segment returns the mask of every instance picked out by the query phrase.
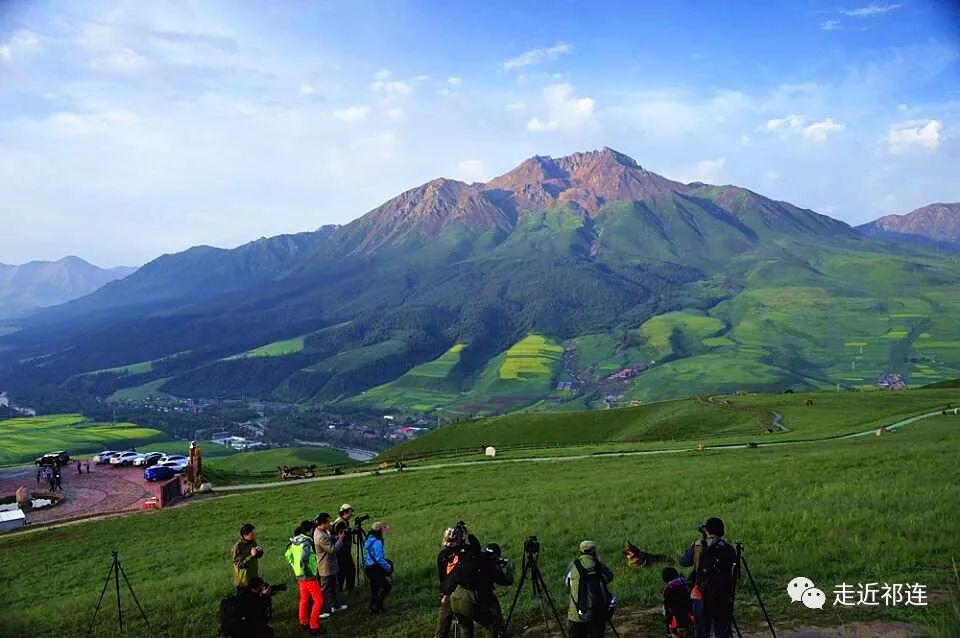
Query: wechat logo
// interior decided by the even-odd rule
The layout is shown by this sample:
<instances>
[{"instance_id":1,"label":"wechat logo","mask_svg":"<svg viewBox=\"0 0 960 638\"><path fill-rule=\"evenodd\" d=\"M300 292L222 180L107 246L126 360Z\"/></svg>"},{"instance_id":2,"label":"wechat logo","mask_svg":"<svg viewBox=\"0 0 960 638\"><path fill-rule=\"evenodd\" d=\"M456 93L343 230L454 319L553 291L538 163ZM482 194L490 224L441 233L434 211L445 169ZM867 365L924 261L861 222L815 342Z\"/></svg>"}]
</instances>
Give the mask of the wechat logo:
<instances>
[{"instance_id":1,"label":"wechat logo","mask_svg":"<svg viewBox=\"0 0 960 638\"><path fill-rule=\"evenodd\" d=\"M823 591L815 587L814 583L810 579L803 577L796 577L789 582L787 586L787 592L790 598L791 602L802 602L807 608L814 609L822 609L826 601L825 595Z\"/></svg>"}]
</instances>

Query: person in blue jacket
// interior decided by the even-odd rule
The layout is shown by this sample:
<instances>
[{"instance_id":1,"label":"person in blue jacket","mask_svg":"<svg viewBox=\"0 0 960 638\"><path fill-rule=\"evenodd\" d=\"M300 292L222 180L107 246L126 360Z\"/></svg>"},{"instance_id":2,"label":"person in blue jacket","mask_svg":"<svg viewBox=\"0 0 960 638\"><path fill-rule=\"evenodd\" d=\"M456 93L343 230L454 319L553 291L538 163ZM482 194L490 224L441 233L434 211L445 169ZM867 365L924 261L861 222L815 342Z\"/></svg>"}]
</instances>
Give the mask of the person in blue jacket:
<instances>
[{"instance_id":1,"label":"person in blue jacket","mask_svg":"<svg viewBox=\"0 0 960 638\"><path fill-rule=\"evenodd\" d=\"M391 578L393 571L393 563L385 557L383 536L391 528L383 522L376 522L372 526L364 544L365 557L364 562L366 575L371 588L370 612L376 614L385 611L384 602L392 587Z\"/></svg>"}]
</instances>

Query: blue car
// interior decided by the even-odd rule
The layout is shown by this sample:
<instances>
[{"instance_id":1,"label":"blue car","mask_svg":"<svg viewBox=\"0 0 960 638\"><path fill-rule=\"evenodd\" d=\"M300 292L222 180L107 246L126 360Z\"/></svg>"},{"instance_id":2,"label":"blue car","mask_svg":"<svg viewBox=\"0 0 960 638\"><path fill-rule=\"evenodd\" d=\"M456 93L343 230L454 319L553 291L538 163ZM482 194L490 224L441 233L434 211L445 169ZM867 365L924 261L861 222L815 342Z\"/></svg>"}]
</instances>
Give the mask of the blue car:
<instances>
[{"instance_id":1,"label":"blue car","mask_svg":"<svg viewBox=\"0 0 960 638\"><path fill-rule=\"evenodd\" d=\"M175 477L177 473L175 469L169 466L158 465L147 468L144 472L144 479L147 481L152 481L167 480Z\"/></svg>"}]
</instances>

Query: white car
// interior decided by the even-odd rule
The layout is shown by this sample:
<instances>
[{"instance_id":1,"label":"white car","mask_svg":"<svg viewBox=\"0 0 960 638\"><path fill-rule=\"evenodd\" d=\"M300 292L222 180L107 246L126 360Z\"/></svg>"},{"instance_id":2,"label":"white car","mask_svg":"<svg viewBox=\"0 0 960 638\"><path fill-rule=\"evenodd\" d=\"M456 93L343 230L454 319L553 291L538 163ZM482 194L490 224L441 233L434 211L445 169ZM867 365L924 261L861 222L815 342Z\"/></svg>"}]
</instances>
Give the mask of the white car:
<instances>
[{"instance_id":1,"label":"white car","mask_svg":"<svg viewBox=\"0 0 960 638\"><path fill-rule=\"evenodd\" d=\"M92 460L93 460L95 464L105 464L109 463L111 458L121 453L120 452L111 450L106 450L94 456Z\"/></svg>"},{"instance_id":2,"label":"white car","mask_svg":"<svg viewBox=\"0 0 960 638\"><path fill-rule=\"evenodd\" d=\"M158 463L157 466L169 467L173 469L177 474L184 472L189 464L188 460L184 458L183 460L172 460L164 462Z\"/></svg>"},{"instance_id":3,"label":"white car","mask_svg":"<svg viewBox=\"0 0 960 638\"><path fill-rule=\"evenodd\" d=\"M185 463L189 461L188 456L177 454L172 455L165 455L160 459L159 463L176 462L183 462Z\"/></svg>"},{"instance_id":4,"label":"white car","mask_svg":"<svg viewBox=\"0 0 960 638\"><path fill-rule=\"evenodd\" d=\"M159 452L150 452L148 453L140 453L133 461L133 465L136 466L149 467L160 462L164 455Z\"/></svg>"},{"instance_id":5,"label":"white car","mask_svg":"<svg viewBox=\"0 0 960 638\"><path fill-rule=\"evenodd\" d=\"M132 451L126 451L110 458L110 464L124 466L133 464L134 460L139 456L139 453Z\"/></svg>"}]
</instances>

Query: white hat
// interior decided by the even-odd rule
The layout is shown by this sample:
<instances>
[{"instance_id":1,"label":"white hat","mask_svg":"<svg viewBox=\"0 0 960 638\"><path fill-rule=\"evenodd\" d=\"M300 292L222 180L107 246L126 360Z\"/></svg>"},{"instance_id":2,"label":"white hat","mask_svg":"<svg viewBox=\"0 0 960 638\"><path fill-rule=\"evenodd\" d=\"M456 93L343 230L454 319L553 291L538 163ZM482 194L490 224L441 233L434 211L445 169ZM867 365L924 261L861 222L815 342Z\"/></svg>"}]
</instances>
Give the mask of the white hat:
<instances>
[{"instance_id":1,"label":"white hat","mask_svg":"<svg viewBox=\"0 0 960 638\"><path fill-rule=\"evenodd\" d=\"M374 531L388 532L390 530L390 526L383 522L379 521L373 524L371 529Z\"/></svg>"},{"instance_id":2,"label":"white hat","mask_svg":"<svg viewBox=\"0 0 960 638\"><path fill-rule=\"evenodd\" d=\"M350 504L344 503L346 504L341 505L339 509L340 514L341 513L348 510L353 510L353 508Z\"/></svg>"}]
</instances>

